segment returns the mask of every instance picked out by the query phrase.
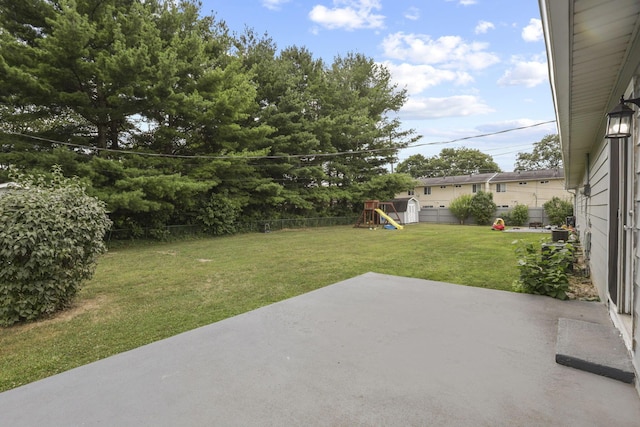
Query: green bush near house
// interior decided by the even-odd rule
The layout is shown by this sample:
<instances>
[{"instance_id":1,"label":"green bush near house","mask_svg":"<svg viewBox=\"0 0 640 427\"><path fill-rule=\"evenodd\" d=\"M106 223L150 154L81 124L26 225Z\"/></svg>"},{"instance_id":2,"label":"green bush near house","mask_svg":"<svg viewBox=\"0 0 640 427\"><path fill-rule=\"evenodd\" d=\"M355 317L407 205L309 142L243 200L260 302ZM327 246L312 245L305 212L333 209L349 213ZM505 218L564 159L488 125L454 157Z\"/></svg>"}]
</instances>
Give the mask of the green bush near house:
<instances>
[{"instance_id":1,"label":"green bush near house","mask_svg":"<svg viewBox=\"0 0 640 427\"><path fill-rule=\"evenodd\" d=\"M77 180L64 178L59 167L54 169L50 178L19 175L14 179L22 189L9 192L0 198L0 325L7 326L23 321L34 320L67 307L80 288L82 282L91 278L95 269L97 257L105 251L103 237L110 224L103 203L87 195Z\"/></svg>"},{"instance_id":2,"label":"green bush near house","mask_svg":"<svg viewBox=\"0 0 640 427\"><path fill-rule=\"evenodd\" d=\"M517 245L515 252L518 257L519 279L514 282L514 291L540 295L544 295L563 300L567 298L567 292L569 288L569 281L568 272L573 263L575 251L571 244L561 244L553 245L543 241L536 243L522 240L513 242Z\"/></svg>"}]
</instances>

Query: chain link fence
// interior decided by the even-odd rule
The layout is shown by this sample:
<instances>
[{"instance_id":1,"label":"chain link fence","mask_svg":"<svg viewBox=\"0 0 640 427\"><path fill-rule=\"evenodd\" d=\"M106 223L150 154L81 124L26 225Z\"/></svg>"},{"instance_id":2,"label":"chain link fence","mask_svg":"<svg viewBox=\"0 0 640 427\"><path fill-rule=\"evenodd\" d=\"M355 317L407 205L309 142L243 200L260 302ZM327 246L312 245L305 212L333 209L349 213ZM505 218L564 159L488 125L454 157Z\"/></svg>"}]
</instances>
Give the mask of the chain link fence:
<instances>
[{"instance_id":1,"label":"chain link fence","mask_svg":"<svg viewBox=\"0 0 640 427\"><path fill-rule=\"evenodd\" d=\"M256 232L265 233L287 229L295 229L349 225L355 224L358 215L353 216L337 217L300 218L282 219L275 219L244 222L240 222L236 224L236 229L238 233L245 233ZM200 225L170 225L170 226L151 228L123 229L114 229L109 231L106 236L107 242L129 240L169 240L189 237L208 236L212 236L213 234Z\"/></svg>"}]
</instances>

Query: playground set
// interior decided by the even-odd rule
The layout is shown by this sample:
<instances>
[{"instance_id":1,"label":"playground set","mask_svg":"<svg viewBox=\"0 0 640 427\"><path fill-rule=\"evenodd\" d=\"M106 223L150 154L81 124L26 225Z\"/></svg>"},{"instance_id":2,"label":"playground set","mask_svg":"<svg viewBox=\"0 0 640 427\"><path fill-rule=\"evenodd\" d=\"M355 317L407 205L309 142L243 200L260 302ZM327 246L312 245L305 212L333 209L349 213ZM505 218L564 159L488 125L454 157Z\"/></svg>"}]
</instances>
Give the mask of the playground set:
<instances>
[{"instance_id":1,"label":"playground set","mask_svg":"<svg viewBox=\"0 0 640 427\"><path fill-rule=\"evenodd\" d=\"M377 200L368 200L364 202L364 208L355 225L354 224L354 229L362 226L370 228L377 228L378 225L388 229L403 229L403 227L400 223L400 216L396 210L394 204L391 202L381 202ZM389 215L394 214L396 218L395 220Z\"/></svg>"}]
</instances>

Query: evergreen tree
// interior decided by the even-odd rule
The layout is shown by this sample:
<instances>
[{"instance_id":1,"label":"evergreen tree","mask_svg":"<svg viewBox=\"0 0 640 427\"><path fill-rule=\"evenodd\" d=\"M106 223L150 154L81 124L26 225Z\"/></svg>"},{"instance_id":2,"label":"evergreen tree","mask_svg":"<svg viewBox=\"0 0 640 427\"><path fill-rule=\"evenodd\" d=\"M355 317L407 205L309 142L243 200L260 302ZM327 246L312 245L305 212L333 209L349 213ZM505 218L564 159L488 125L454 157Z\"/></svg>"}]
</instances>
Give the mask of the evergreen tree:
<instances>
[{"instance_id":1,"label":"evergreen tree","mask_svg":"<svg viewBox=\"0 0 640 427\"><path fill-rule=\"evenodd\" d=\"M78 175L88 184L88 191L106 201L116 228L140 228L176 224L202 223L216 233L232 231L228 220L219 216L220 211L232 216L251 218L330 215L350 213L370 194L392 194L407 184L405 177L389 175L385 166L394 161L398 151L416 139L413 130L403 130L394 115L406 101L406 92L393 85L388 70L360 54L337 57L329 67L306 49L292 46L278 52L269 36L257 36L251 29L239 36L231 35L223 22L200 16L200 5L193 0L179 2L120 0L23 0L0 0L0 132L0 166L12 164L27 170L49 170L53 164L60 164L65 175Z\"/></svg>"}]
</instances>

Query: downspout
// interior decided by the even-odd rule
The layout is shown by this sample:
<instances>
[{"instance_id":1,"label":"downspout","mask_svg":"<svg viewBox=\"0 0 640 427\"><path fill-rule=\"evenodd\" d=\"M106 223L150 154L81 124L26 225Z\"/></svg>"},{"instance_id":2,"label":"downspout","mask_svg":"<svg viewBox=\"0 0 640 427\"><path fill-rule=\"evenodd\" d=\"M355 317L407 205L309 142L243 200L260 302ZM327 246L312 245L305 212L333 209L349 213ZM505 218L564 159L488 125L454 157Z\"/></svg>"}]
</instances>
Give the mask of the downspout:
<instances>
[{"instance_id":1,"label":"downspout","mask_svg":"<svg viewBox=\"0 0 640 427\"><path fill-rule=\"evenodd\" d=\"M491 192L490 185L491 180L495 178L499 173L500 172L495 172L485 183L485 191L487 192Z\"/></svg>"}]
</instances>

